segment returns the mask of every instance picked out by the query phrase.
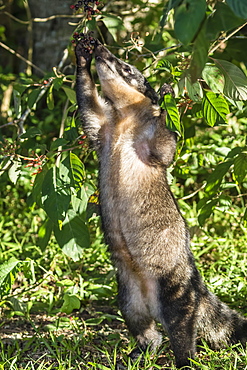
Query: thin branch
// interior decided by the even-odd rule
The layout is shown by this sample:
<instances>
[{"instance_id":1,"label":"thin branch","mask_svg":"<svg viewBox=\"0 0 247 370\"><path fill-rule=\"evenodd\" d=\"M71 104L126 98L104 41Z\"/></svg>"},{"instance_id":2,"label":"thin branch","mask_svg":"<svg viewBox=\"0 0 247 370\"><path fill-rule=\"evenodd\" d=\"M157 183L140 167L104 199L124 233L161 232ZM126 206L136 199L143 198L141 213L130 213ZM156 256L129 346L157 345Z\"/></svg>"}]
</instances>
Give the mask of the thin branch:
<instances>
[{"instance_id":1,"label":"thin branch","mask_svg":"<svg viewBox=\"0 0 247 370\"><path fill-rule=\"evenodd\" d=\"M206 185L206 183L204 184L198 189L194 192L188 195L181 198L178 199L180 200L185 200L189 199L193 197L199 192L204 189L204 188Z\"/></svg>"},{"instance_id":2,"label":"thin branch","mask_svg":"<svg viewBox=\"0 0 247 370\"><path fill-rule=\"evenodd\" d=\"M32 18L33 22L45 22L58 18L82 18L83 15L81 14L77 14L79 15L53 15L46 18Z\"/></svg>"},{"instance_id":3,"label":"thin branch","mask_svg":"<svg viewBox=\"0 0 247 370\"><path fill-rule=\"evenodd\" d=\"M17 18L10 13L6 11L2 11L4 12L1 12L1 14L5 14L6 15L15 21L22 24L28 24L29 22L30 21L25 21L21 20L18 18Z\"/></svg>"},{"instance_id":4,"label":"thin branch","mask_svg":"<svg viewBox=\"0 0 247 370\"><path fill-rule=\"evenodd\" d=\"M43 18L33 18L32 21L35 22L45 22L58 18L80 18L83 16L80 14L76 15L53 15L49 17ZM28 25L29 24L29 20L25 21L19 19L12 15L11 13L5 11L0 13L7 15L8 16L15 21L19 23Z\"/></svg>"},{"instance_id":5,"label":"thin branch","mask_svg":"<svg viewBox=\"0 0 247 370\"><path fill-rule=\"evenodd\" d=\"M211 51L210 49L208 54L211 54L215 52L223 43L229 39L236 33L240 30L247 25L247 22L244 23L244 24L239 27L227 36L220 41L220 43L215 46L211 49Z\"/></svg>"},{"instance_id":6,"label":"thin branch","mask_svg":"<svg viewBox=\"0 0 247 370\"><path fill-rule=\"evenodd\" d=\"M3 43L1 42L0 41L0 46L11 53L12 54L14 55L25 62L27 64L31 66L35 69L42 73L43 74L45 74L45 71L44 71L25 58L14 50L9 47Z\"/></svg>"},{"instance_id":7,"label":"thin branch","mask_svg":"<svg viewBox=\"0 0 247 370\"><path fill-rule=\"evenodd\" d=\"M15 120L4 124L0 126L0 129L11 125L17 125L18 121L19 120Z\"/></svg>"}]
</instances>

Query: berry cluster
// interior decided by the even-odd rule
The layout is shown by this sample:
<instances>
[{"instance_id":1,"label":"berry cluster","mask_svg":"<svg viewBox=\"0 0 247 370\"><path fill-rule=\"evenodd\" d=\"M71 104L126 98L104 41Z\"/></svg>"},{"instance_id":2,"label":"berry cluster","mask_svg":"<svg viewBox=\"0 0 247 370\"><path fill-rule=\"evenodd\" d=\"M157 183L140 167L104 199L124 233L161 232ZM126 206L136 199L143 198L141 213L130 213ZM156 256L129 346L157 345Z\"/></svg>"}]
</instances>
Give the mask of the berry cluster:
<instances>
[{"instance_id":1,"label":"berry cluster","mask_svg":"<svg viewBox=\"0 0 247 370\"><path fill-rule=\"evenodd\" d=\"M99 1L97 0L80 0L75 4L70 6L71 9L77 11L82 8L83 8L84 13L86 14L86 18L89 20L91 20L94 15L98 13L99 13L99 9L96 8L100 5L101 5Z\"/></svg>"},{"instance_id":2,"label":"berry cluster","mask_svg":"<svg viewBox=\"0 0 247 370\"><path fill-rule=\"evenodd\" d=\"M90 54L92 54L95 46L96 41L92 35L92 31L87 33L81 33L75 32L73 35L73 40L71 41L73 44L77 44L80 40L84 48L84 50Z\"/></svg>"}]
</instances>

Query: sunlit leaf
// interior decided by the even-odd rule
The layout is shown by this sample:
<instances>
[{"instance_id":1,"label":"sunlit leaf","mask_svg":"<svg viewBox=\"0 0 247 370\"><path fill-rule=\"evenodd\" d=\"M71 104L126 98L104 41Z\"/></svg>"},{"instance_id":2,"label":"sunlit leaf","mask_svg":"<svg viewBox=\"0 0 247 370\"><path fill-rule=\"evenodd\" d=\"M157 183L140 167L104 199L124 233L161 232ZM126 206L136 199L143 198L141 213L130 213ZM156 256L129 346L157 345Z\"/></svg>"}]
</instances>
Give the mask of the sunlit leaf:
<instances>
[{"instance_id":1,"label":"sunlit leaf","mask_svg":"<svg viewBox=\"0 0 247 370\"><path fill-rule=\"evenodd\" d=\"M222 72L224 76L225 80L224 90L223 91L224 95L234 100L247 100L247 78L243 72L235 65L225 60L213 59L213 60L217 66Z\"/></svg>"},{"instance_id":2,"label":"sunlit leaf","mask_svg":"<svg viewBox=\"0 0 247 370\"><path fill-rule=\"evenodd\" d=\"M242 183L243 181L246 177L247 173L247 153L245 152L241 152L243 153L238 154L234 161L234 175L238 183Z\"/></svg>"},{"instance_id":3,"label":"sunlit leaf","mask_svg":"<svg viewBox=\"0 0 247 370\"><path fill-rule=\"evenodd\" d=\"M214 126L216 122L219 117L225 122L226 122L226 115L229 114L229 107L226 101L222 95L216 94L215 93L211 91L207 91L203 99L202 103L203 111L203 115L205 119L210 126Z\"/></svg>"},{"instance_id":4,"label":"sunlit leaf","mask_svg":"<svg viewBox=\"0 0 247 370\"><path fill-rule=\"evenodd\" d=\"M221 72L219 68L212 64L207 64L203 70L202 75L202 76L205 81L212 91L216 93L220 93L223 94L224 87L225 81L223 73Z\"/></svg>"},{"instance_id":5,"label":"sunlit leaf","mask_svg":"<svg viewBox=\"0 0 247 370\"><path fill-rule=\"evenodd\" d=\"M76 103L77 102L76 97L76 95L75 90L71 89L70 87L62 86L62 88L65 92L67 96L67 97L72 104Z\"/></svg>"},{"instance_id":6,"label":"sunlit leaf","mask_svg":"<svg viewBox=\"0 0 247 370\"><path fill-rule=\"evenodd\" d=\"M218 201L217 199L215 199L207 201L205 205L200 209L200 213L198 217L198 221L200 226L203 226L205 222L206 219L210 217L210 216L213 212Z\"/></svg>"},{"instance_id":7,"label":"sunlit leaf","mask_svg":"<svg viewBox=\"0 0 247 370\"><path fill-rule=\"evenodd\" d=\"M68 294L66 293L63 298L64 302L61 308L61 312L63 312L67 314L69 314L75 309L79 309L80 307L80 301L78 297L72 294Z\"/></svg>"},{"instance_id":8,"label":"sunlit leaf","mask_svg":"<svg viewBox=\"0 0 247 370\"><path fill-rule=\"evenodd\" d=\"M218 164L214 170L209 176L207 180L207 184L205 188L205 193L212 194L214 194L218 189L221 184L222 180L225 175L229 170L233 162L232 160L229 160L222 163Z\"/></svg>"},{"instance_id":9,"label":"sunlit leaf","mask_svg":"<svg viewBox=\"0 0 247 370\"><path fill-rule=\"evenodd\" d=\"M180 119L178 111L175 100L171 94L166 94L165 96L164 94L164 99L162 104L162 108L163 108L167 111L166 122L167 127L171 129L172 130L176 130L181 133Z\"/></svg>"},{"instance_id":10,"label":"sunlit leaf","mask_svg":"<svg viewBox=\"0 0 247 370\"><path fill-rule=\"evenodd\" d=\"M63 226L61 230L59 230L59 227L55 225L54 231L56 239L60 247L66 255L73 259L73 261L78 261L82 257L84 249L89 247L90 243L89 231L83 220L74 211L70 209L67 213L64 221L63 222Z\"/></svg>"},{"instance_id":11,"label":"sunlit leaf","mask_svg":"<svg viewBox=\"0 0 247 370\"><path fill-rule=\"evenodd\" d=\"M9 260L0 265L0 296L2 296L8 293L11 288L11 287L14 282L14 277L13 272L15 268L21 261L15 258L16 257L11 257Z\"/></svg>"},{"instance_id":12,"label":"sunlit leaf","mask_svg":"<svg viewBox=\"0 0 247 370\"><path fill-rule=\"evenodd\" d=\"M52 84L49 88L49 89L47 93L47 105L49 110L53 110L54 108L54 103L53 90L53 86Z\"/></svg>"},{"instance_id":13,"label":"sunlit leaf","mask_svg":"<svg viewBox=\"0 0 247 370\"><path fill-rule=\"evenodd\" d=\"M85 169L83 164L81 161L74 153L70 152L66 158L61 162L59 171L60 173L60 177L72 187L77 191L81 188L85 178Z\"/></svg>"},{"instance_id":14,"label":"sunlit leaf","mask_svg":"<svg viewBox=\"0 0 247 370\"><path fill-rule=\"evenodd\" d=\"M15 160L13 160L12 164L8 172L9 178L10 179L12 183L16 184L21 172L21 161L17 159Z\"/></svg>"},{"instance_id":15,"label":"sunlit leaf","mask_svg":"<svg viewBox=\"0 0 247 370\"><path fill-rule=\"evenodd\" d=\"M185 87L191 100L192 100L196 102L201 101L201 100L203 97L203 91L200 83L197 81L194 83L192 83L190 78L187 75L185 78Z\"/></svg>"}]
</instances>

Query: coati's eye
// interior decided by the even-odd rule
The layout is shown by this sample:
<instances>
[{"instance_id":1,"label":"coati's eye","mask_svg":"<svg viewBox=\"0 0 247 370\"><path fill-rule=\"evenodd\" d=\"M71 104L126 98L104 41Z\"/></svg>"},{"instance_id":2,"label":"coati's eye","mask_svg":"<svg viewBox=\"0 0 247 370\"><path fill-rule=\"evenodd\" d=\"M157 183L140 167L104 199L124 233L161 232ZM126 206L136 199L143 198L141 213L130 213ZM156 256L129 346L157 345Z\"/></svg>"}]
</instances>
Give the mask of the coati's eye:
<instances>
[{"instance_id":1,"label":"coati's eye","mask_svg":"<svg viewBox=\"0 0 247 370\"><path fill-rule=\"evenodd\" d=\"M132 71L130 67L127 66L123 68L123 71L126 73L130 73L128 74L132 73Z\"/></svg>"}]
</instances>

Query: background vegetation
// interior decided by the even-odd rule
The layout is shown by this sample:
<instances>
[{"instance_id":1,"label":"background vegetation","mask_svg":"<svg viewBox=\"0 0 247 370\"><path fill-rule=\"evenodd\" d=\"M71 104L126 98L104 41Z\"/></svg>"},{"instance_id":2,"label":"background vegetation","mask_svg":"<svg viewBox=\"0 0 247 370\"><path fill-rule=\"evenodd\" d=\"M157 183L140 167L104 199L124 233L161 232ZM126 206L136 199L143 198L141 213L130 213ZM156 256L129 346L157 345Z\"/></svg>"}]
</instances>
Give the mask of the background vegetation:
<instances>
[{"instance_id":1,"label":"background vegetation","mask_svg":"<svg viewBox=\"0 0 247 370\"><path fill-rule=\"evenodd\" d=\"M166 336L159 354L147 357L144 364L129 364L126 355L134 345L127 332L117 308L115 275L102 237L98 208L97 173L97 157L90 150L77 116L74 87L75 81L75 63L72 40L74 32L90 30L107 45L112 52L142 70L154 88L159 90L164 83L172 84L176 98L169 94L160 103L168 112L167 126L179 133L178 149L174 164L169 170L169 181L191 230L193 251L199 268L210 289L233 308L246 312L246 251L246 228L247 214L245 205L247 182L246 118L247 104L246 52L247 48L247 3L242 0L168 0L164 2L156 0L109 1L97 6L102 12L93 16L71 9L72 1L7 0L0 3L0 51L1 55L0 78L1 111L0 122L0 311L2 315L0 327L0 369L113 369L120 353L128 369L157 369L174 368L172 355ZM218 352L213 351L202 342L196 362L200 369L247 369L246 349L238 345Z\"/></svg>"}]
</instances>

